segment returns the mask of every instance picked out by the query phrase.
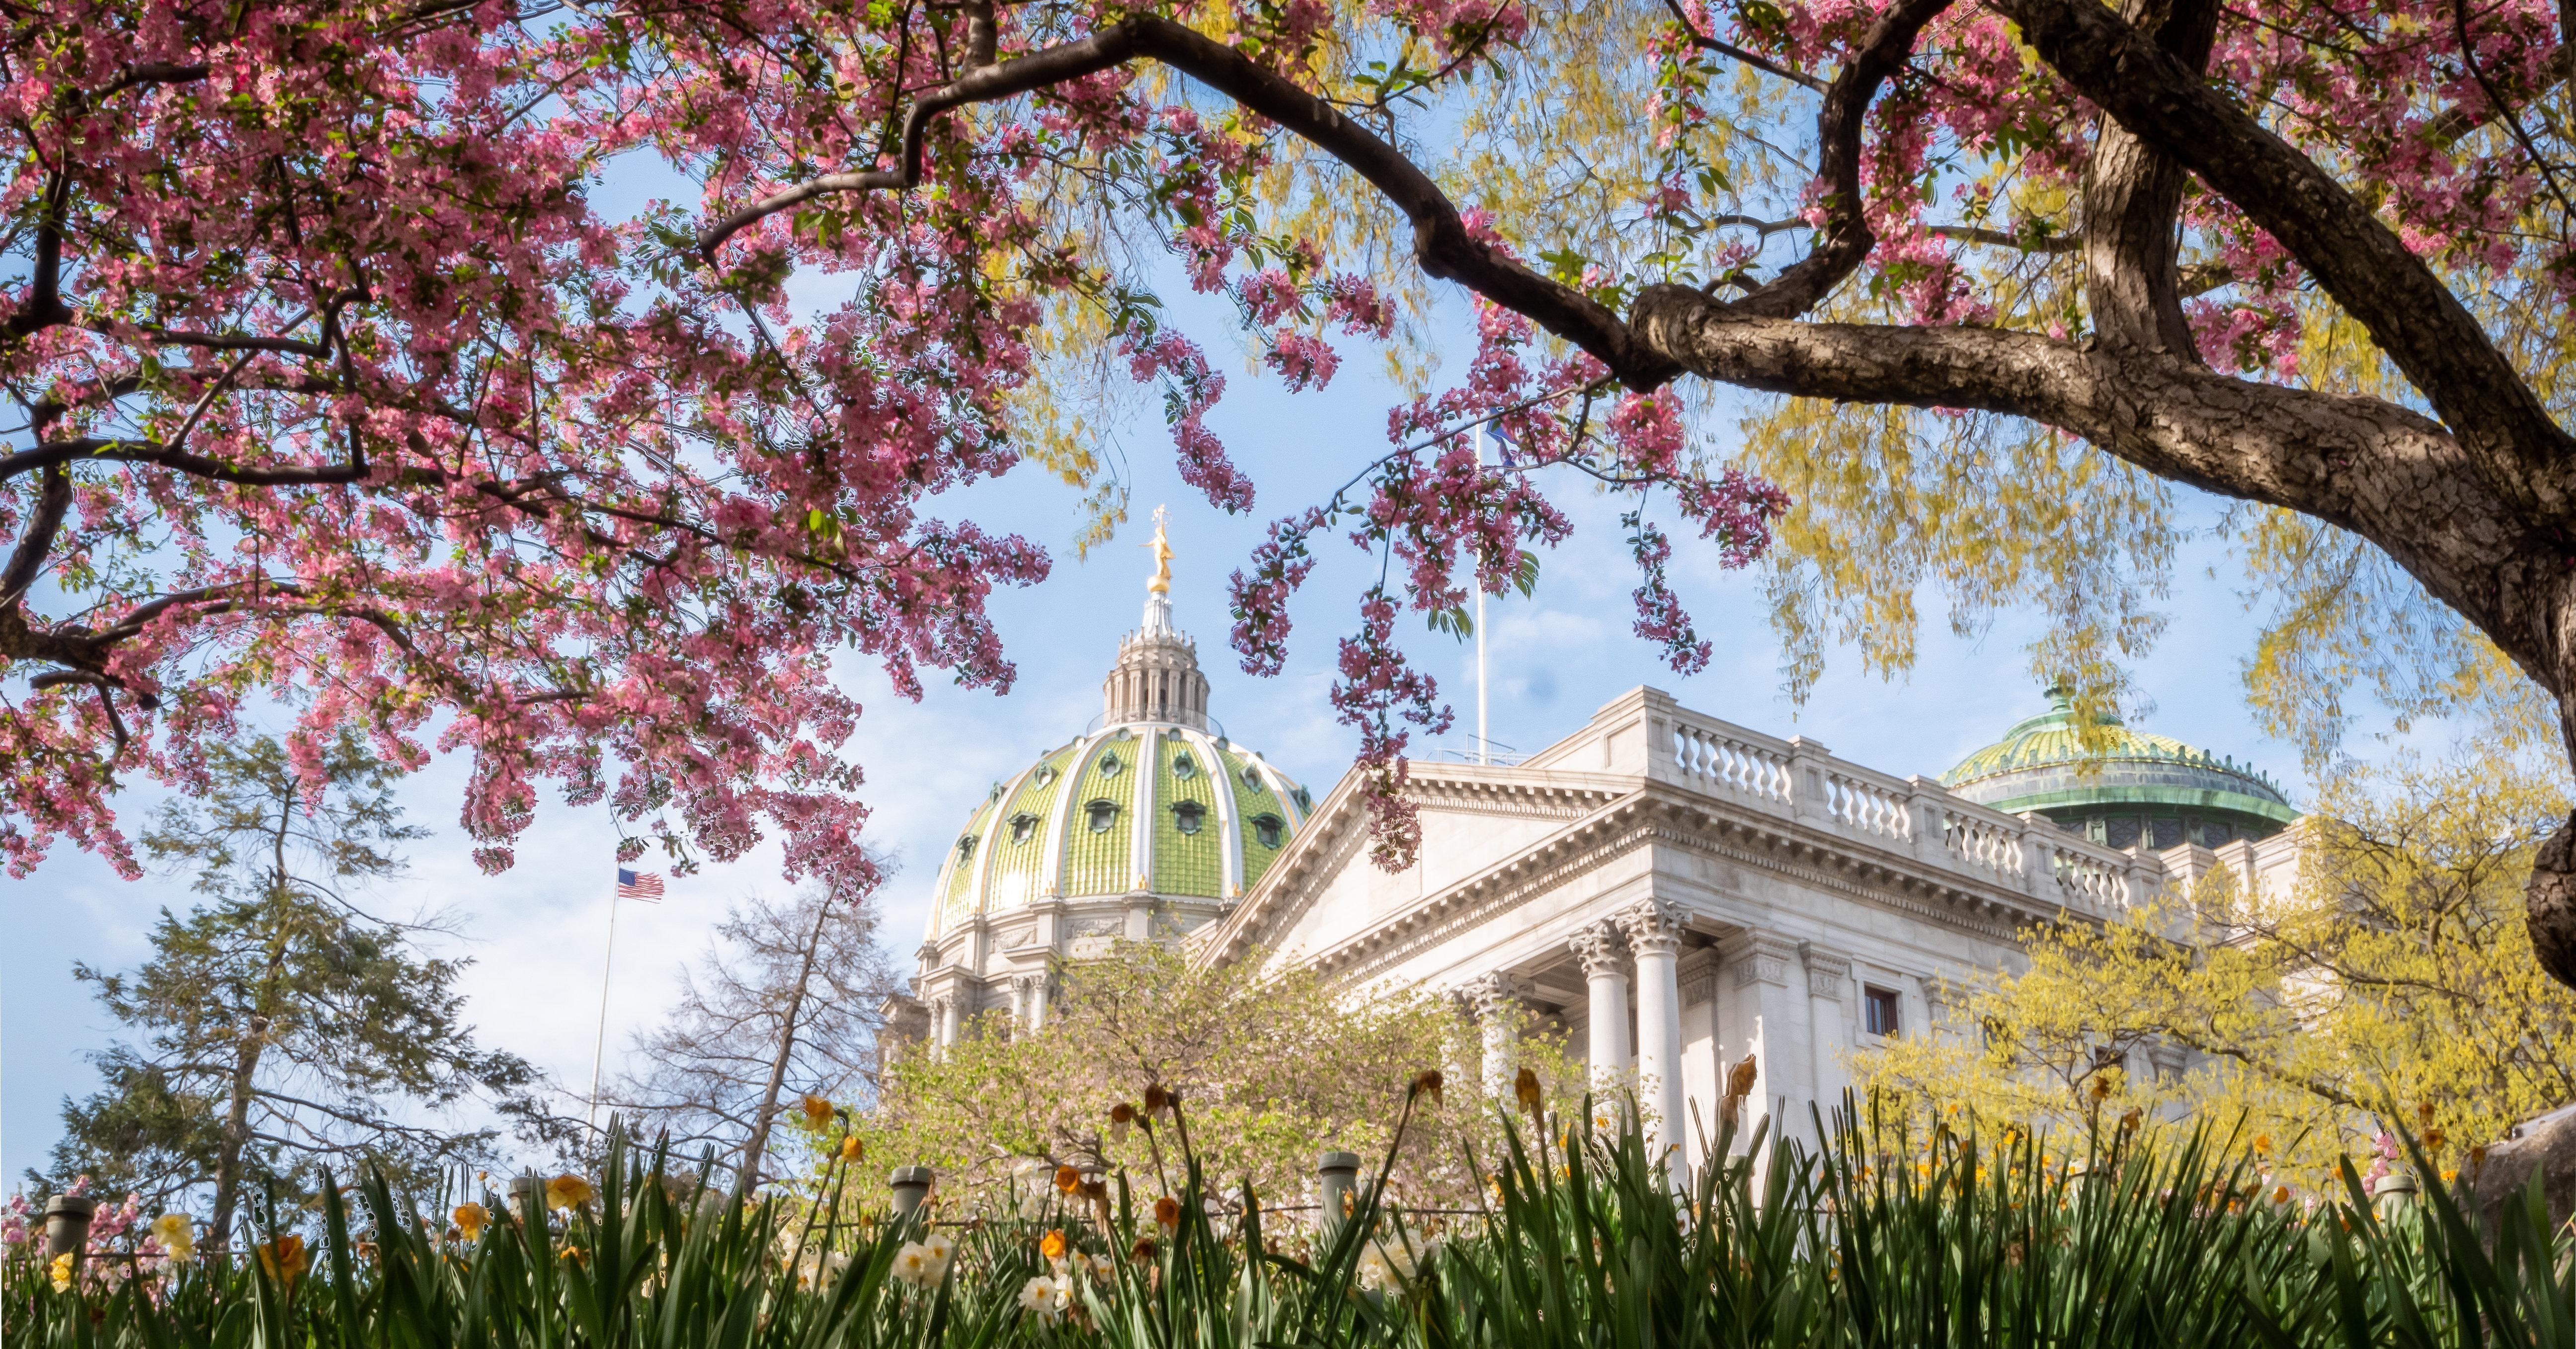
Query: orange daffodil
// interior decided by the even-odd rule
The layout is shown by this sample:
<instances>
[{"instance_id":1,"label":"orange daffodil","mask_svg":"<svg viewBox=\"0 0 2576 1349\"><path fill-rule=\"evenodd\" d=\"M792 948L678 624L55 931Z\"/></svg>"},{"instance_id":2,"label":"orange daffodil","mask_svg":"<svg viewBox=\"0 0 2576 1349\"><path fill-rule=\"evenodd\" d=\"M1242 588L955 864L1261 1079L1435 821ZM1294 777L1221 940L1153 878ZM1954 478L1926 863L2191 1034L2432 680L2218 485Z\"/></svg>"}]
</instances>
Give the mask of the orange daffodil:
<instances>
[{"instance_id":1,"label":"orange daffodil","mask_svg":"<svg viewBox=\"0 0 2576 1349\"><path fill-rule=\"evenodd\" d=\"M489 1212L481 1203L469 1201L457 1206L451 1214L452 1220L463 1240L470 1243L476 1241L489 1221Z\"/></svg>"},{"instance_id":2,"label":"orange daffodil","mask_svg":"<svg viewBox=\"0 0 2576 1349\"><path fill-rule=\"evenodd\" d=\"M256 1247L259 1262L264 1272L291 1295L299 1276L309 1268L309 1257L302 1237L294 1235L284 1235Z\"/></svg>"}]
</instances>

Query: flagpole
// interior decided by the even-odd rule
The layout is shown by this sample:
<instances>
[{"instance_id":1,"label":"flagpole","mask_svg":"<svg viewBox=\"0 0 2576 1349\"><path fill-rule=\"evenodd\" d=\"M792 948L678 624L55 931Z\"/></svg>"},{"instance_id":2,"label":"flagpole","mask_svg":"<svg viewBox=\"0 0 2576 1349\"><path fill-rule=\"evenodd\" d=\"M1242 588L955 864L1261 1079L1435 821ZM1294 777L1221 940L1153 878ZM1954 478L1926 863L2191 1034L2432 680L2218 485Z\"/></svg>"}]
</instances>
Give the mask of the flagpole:
<instances>
[{"instance_id":1,"label":"flagpole","mask_svg":"<svg viewBox=\"0 0 2576 1349\"><path fill-rule=\"evenodd\" d=\"M1486 595L1479 577L1475 585L1474 631L1476 647L1477 719L1477 742L1478 762L1483 765L1490 765L1490 741L1488 737L1488 711L1486 645ZM1491 430L1489 422L1479 425L1477 439L1477 461L1480 469L1484 466L1486 445Z\"/></svg>"},{"instance_id":2,"label":"flagpole","mask_svg":"<svg viewBox=\"0 0 2576 1349\"><path fill-rule=\"evenodd\" d=\"M599 1019L595 1044L586 1127L595 1133L601 1069L604 1056L604 1042L609 996L618 897L613 880L606 948L604 957Z\"/></svg>"}]
</instances>

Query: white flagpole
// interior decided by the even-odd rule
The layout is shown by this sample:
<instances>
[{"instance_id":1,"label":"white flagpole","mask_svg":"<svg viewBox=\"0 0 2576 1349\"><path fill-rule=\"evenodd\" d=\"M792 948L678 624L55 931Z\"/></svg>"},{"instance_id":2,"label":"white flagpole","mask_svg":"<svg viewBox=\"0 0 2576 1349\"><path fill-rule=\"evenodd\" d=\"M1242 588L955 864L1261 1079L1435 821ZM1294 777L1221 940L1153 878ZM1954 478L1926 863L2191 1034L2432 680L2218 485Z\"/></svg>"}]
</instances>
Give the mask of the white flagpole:
<instances>
[{"instance_id":1,"label":"white flagpole","mask_svg":"<svg viewBox=\"0 0 2576 1349\"><path fill-rule=\"evenodd\" d=\"M604 1053L604 1040L609 1001L610 978L613 967L613 949L616 924L617 895L613 878L606 948L604 958L599 1019L594 1050L594 1061L585 1127L595 1132L601 1070Z\"/></svg>"},{"instance_id":2,"label":"white flagpole","mask_svg":"<svg viewBox=\"0 0 2576 1349\"><path fill-rule=\"evenodd\" d=\"M1479 579L1475 587L1475 612L1474 619L1476 654L1478 763L1487 765L1491 763L1488 730L1487 664L1486 659L1486 595ZM1483 467L1491 423L1479 425L1477 443L1478 466Z\"/></svg>"}]
</instances>

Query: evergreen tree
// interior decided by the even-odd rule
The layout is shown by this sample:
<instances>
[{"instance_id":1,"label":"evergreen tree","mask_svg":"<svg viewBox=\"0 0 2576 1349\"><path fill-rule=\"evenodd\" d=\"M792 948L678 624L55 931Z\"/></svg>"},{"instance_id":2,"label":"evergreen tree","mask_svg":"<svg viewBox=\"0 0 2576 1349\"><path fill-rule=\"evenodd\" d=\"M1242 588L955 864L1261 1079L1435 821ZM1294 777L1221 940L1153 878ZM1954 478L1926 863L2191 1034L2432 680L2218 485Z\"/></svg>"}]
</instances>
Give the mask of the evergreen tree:
<instances>
[{"instance_id":1,"label":"evergreen tree","mask_svg":"<svg viewBox=\"0 0 2576 1349\"><path fill-rule=\"evenodd\" d=\"M75 966L113 1018L135 1035L97 1056L106 1084L86 1101L64 1103L65 1134L52 1158L56 1180L87 1172L109 1188L137 1190L158 1206L210 1203L210 1241L223 1244L247 1195L274 1185L283 1197L309 1192L317 1171L373 1163L416 1183L441 1164L489 1158L498 1128L449 1129L429 1121L477 1096L535 1137L562 1131L542 1104L543 1078L518 1056L477 1047L453 985L465 962L427 957L416 949L421 926L385 920L357 907L357 892L404 869L398 846L427 832L403 821L389 789L397 772L346 732L310 754L264 736L212 748L206 791L168 803L142 841L156 861L192 873L206 903L184 916L163 909L146 964L126 975Z\"/></svg>"}]
</instances>

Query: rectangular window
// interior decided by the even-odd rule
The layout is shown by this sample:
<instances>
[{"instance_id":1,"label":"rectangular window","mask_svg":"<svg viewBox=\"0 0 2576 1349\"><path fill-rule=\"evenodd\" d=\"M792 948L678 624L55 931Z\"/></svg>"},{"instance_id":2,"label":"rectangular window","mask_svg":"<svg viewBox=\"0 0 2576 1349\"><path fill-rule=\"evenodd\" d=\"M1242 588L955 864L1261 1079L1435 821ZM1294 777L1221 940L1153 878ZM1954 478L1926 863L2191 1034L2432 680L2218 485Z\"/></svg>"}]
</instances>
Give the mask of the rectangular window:
<instances>
[{"instance_id":1,"label":"rectangular window","mask_svg":"<svg viewBox=\"0 0 2576 1349\"><path fill-rule=\"evenodd\" d=\"M1870 1035L1893 1036L1900 1032L1900 1003L1898 992L1875 986L1864 986L1864 1012L1865 1028Z\"/></svg>"}]
</instances>

